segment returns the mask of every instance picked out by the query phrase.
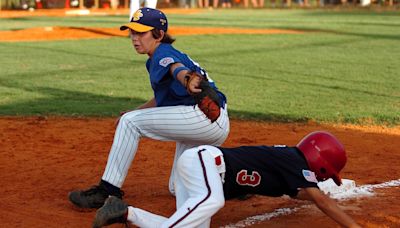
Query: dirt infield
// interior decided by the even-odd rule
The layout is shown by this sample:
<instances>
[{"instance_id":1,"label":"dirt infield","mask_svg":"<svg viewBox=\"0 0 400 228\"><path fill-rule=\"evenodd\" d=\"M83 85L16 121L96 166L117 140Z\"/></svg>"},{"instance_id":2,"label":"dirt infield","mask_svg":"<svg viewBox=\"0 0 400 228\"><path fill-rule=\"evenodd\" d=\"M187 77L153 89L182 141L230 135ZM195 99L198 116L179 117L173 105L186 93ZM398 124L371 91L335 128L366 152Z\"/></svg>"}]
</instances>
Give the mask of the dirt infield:
<instances>
[{"instance_id":1,"label":"dirt infield","mask_svg":"<svg viewBox=\"0 0 400 228\"><path fill-rule=\"evenodd\" d=\"M35 117L24 118L2 117L0 121L0 212L0 227L90 227L95 212L91 210L79 210L71 205L67 199L68 192L77 188L85 188L98 182L106 163L114 132L114 119ZM400 179L400 126L393 128L366 126L319 125L315 123L297 124L284 124L240 121L231 121L231 132L224 146L254 145L263 144L281 144L294 145L306 134L315 130L327 130L336 135L344 144L348 153L348 163L342 174L343 178L355 180L357 185L377 184ZM171 215L175 209L174 198L169 194L167 185L173 157L174 144L170 142L159 142L143 138L140 144L137 155L123 188L126 194L125 199L133 205L166 216ZM261 197L257 196L244 201L235 200L227 202L225 207L213 218L212 227L219 227L238 222L252 216L275 211L280 208L302 208L291 214L279 216L252 226L253 227L338 227L335 223L324 215L315 206L309 206L304 202L281 198ZM364 227L400 227L400 186L375 189L375 196L350 199L339 202L340 206ZM101 28L46 27L12 31L0 31L0 41L26 41L95 38L105 38L115 36L126 36L127 32L121 32L117 29ZM279 30L256 30L244 29L171 27L171 34L176 35L231 33L299 33L299 31ZM31 16L65 16L65 10L31 11L1 11L0 18ZM98 14L128 14L127 11L104 11L93 11ZM196 10L171 10L165 13L197 13Z\"/></svg>"},{"instance_id":2,"label":"dirt infield","mask_svg":"<svg viewBox=\"0 0 400 228\"><path fill-rule=\"evenodd\" d=\"M0 223L2 227L90 227L95 212L75 209L67 200L67 193L76 188L82 188L97 183L104 169L114 132L114 119L91 119L41 118L0 118L0 175L1 186ZM400 178L400 128L338 126L319 125L314 123L300 124L279 124L239 121L232 121L230 134L225 146L268 144L282 144L293 145L307 133L316 130L326 130L335 134L344 144L348 152L349 161L343 172L342 177L355 180L358 185L382 183ZM137 155L123 188L126 193L125 200L134 205L167 216L174 212L174 199L168 192L168 177L173 158L174 144L169 142L160 142L144 139L140 143ZM376 189L376 196L340 201L341 207L365 227L400 227L400 206L398 202L400 195L399 187ZM250 216L271 212L279 208L291 208L304 206L304 202L280 198L254 197L246 201L228 201L226 205L213 219L211 227L219 227L242 220ZM288 215L282 215L251 227L337 227L337 225L312 206Z\"/></svg>"},{"instance_id":3,"label":"dirt infield","mask_svg":"<svg viewBox=\"0 0 400 228\"><path fill-rule=\"evenodd\" d=\"M117 28L98 28L76 27L44 27L42 28L34 28L12 31L0 31L0 41L16 42L21 41L37 41L60 40L86 39L91 38L107 38L115 36L125 37L129 36L127 31L121 31ZM244 29L222 28L210 28L204 27L200 28L178 27L170 27L169 32L172 36L179 35L190 35L213 34L298 34L304 32L293 30L267 29Z\"/></svg>"}]
</instances>

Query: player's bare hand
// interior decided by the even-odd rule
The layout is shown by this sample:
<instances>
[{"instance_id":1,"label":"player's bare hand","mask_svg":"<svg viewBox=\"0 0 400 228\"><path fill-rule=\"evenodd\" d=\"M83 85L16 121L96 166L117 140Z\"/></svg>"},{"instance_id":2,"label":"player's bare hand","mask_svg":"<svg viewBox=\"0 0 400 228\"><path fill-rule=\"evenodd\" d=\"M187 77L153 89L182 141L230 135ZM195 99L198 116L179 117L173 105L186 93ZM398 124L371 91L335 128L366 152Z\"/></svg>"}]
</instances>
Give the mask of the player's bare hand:
<instances>
[{"instance_id":1,"label":"player's bare hand","mask_svg":"<svg viewBox=\"0 0 400 228\"><path fill-rule=\"evenodd\" d=\"M200 87L200 83L202 80L201 76L197 75L197 73L190 73L185 76L185 80L186 84L185 85L187 90L189 94L196 94L201 92L202 90L198 87Z\"/></svg>"}]
</instances>

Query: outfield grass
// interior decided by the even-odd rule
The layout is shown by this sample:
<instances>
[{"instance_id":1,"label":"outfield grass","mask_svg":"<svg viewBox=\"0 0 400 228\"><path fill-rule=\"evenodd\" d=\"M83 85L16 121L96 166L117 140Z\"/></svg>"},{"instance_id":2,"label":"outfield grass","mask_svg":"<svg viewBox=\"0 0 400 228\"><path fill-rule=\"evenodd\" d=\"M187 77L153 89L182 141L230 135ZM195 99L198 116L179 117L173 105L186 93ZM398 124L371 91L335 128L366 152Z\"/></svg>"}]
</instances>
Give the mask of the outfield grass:
<instances>
[{"instance_id":1,"label":"outfield grass","mask_svg":"<svg viewBox=\"0 0 400 228\"><path fill-rule=\"evenodd\" d=\"M326 122L371 123L391 125L400 125L400 12L339 11L305 10L215 10L191 15L169 14L171 26L219 26L224 27L297 29L309 31L305 34L287 35L220 35L178 36L175 46L185 52L207 69L219 87L228 97L231 117L277 121L303 121L312 120ZM135 54L128 38L118 38L66 41L0 43L0 115L44 115L115 116L122 110L137 106L152 96L144 63L147 57ZM125 16L110 16L104 17L87 16L66 18L46 17L32 17L13 19L0 19L0 29L18 29L32 27L57 26L116 27L125 21Z\"/></svg>"}]
</instances>

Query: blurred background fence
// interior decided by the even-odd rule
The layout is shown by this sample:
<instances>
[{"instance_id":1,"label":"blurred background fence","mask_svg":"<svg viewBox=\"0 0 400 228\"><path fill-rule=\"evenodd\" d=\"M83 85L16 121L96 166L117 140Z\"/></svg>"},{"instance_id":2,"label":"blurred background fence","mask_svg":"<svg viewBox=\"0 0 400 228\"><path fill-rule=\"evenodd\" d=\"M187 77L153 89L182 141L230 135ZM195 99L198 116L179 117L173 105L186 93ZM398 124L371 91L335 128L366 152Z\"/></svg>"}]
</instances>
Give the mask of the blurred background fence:
<instances>
[{"instance_id":1,"label":"blurred background fence","mask_svg":"<svg viewBox=\"0 0 400 228\"><path fill-rule=\"evenodd\" d=\"M400 1L400 0L251 0L250 5L248 0L231 0L231 8L245 8L249 7L254 8L280 8L303 7L324 7L345 5L346 6L368 6L372 5L381 6L398 6ZM129 8L129 0L0 0L0 9L15 10L53 9L72 8L102 8L106 9ZM198 0L159 0L157 6L159 8L173 7L180 8L198 8ZM220 0L209 0L210 4L210 8L217 8L223 6Z\"/></svg>"}]
</instances>

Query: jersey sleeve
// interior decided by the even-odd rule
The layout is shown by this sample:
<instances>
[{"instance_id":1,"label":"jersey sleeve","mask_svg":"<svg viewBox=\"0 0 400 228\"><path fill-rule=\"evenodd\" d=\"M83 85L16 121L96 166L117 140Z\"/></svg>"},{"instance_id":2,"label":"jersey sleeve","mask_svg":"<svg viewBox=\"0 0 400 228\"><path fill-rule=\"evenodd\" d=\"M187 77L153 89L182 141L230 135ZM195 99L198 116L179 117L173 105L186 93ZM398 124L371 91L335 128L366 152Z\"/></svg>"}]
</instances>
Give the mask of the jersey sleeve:
<instances>
[{"instance_id":1,"label":"jersey sleeve","mask_svg":"<svg viewBox=\"0 0 400 228\"><path fill-rule=\"evenodd\" d=\"M171 64L175 63L180 62L180 60L177 56L172 53L164 53L164 54L156 56L148 68L151 79L153 83L158 83L162 82L167 75L169 75L169 71L171 66Z\"/></svg>"},{"instance_id":2,"label":"jersey sleeve","mask_svg":"<svg viewBox=\"0 0 400 228\"><path fill-rule=\"evenodd\" d=\"M302 170L302 173L292 174L294 176L288 180L289 190L286 194L292 197L297 195L299 190L303 188L307 188L312 187L318 188L318 186L317 182L311 181L305 176L304 172L312 172L307 170Z\"/></svg>"},{"instance_id":3,"label":"jersey sleeve","mask_svg":"<svg viewBox=\"0 0 400 228\"><path fill-rule=\"evenodd\" d=\"M314 187L318 187L318 180L317 180L314 172L310 171L306 162L306 161L298 151L294 148L282 148L281 155L284 151L287 154L284 156L278 156L279 161L278 166L281 174L287 186L287 190L286 194L290 196L296 196L299 190L303 188ZM275 147L275 150L279 151L279 149Z\"/></svg>"}]
</instances>

